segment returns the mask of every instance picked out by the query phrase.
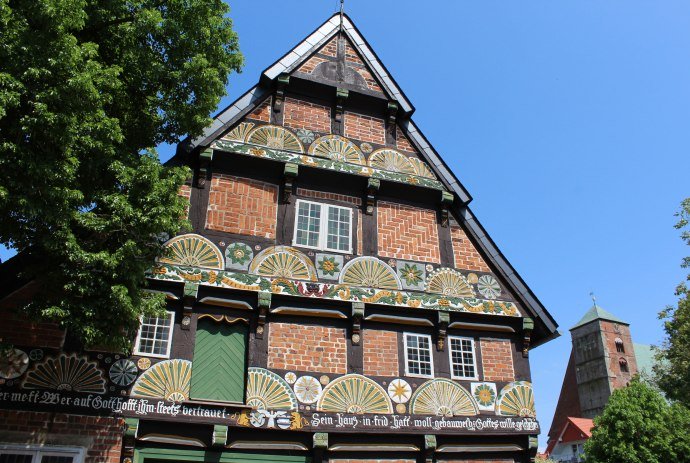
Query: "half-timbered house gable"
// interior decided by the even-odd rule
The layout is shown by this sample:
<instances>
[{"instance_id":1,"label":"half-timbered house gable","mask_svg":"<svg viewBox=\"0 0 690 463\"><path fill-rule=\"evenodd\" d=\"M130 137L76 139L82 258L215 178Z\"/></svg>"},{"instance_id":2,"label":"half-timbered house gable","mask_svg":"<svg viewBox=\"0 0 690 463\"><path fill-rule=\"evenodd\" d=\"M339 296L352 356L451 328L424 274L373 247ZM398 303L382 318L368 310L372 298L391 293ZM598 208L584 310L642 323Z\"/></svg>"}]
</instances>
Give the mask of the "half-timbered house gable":
<instances>
[{"instance_id":1,"label":"half-timbered house gable","mask_svg":"<svg viewBox=\"0 0 690 463\"><path fill-rule=\"evenodd\" d=\"M15 358L27 354L26 368L11 372L22 379L0 386L11 390L42 389L87 393L118 400L102 407L127 418L130 431L124 435L123 459L202 461L210 450L221 461L379 461L381 451L392 461L528 461L536 454L537 425L528 354L531 348L556 336L556 324L495 245L469 209L470 196L411 119L414 108L347 15L335 15L261 74L259 83L218 115L200 138L182 142L170 163L190 165L194 175L179 193L189 201L188 218L192 228L168 240L165 253L148 274L149 290L165 293L169 302L167 314L143 319L131 356L57 347L41 349L18 343ZM57 407L65 413L106 413L87 407ZM78 383L65 384L75 371L83 374Z\"/></svg>"}]
</instances>

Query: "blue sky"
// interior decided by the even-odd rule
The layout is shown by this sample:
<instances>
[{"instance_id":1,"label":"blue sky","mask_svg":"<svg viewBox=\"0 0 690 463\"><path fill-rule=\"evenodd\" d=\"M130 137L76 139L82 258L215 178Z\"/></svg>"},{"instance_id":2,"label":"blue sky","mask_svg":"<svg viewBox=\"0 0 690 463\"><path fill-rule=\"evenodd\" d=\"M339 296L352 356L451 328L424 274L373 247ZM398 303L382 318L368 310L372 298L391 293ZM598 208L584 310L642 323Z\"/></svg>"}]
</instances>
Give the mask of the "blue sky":
<instances>
[{"instance_id":1,"label":"blue sky","mask_svg":"<svg viewBox=\"0 0 690 463\"><path fill-rule=\"evenodd\" d=\"M460 1L346 0L346 10L418 110L413 118L475 199L471 207L497 244L558 322L564 336L530 353L539 418L545 433L549 428L571 346L568 330L592 304L588 293L595 291L599 304L630 323L635 342L658 343L663 335L656 313L676 300L673 290L686 274L679 266L681 258L689 253L673 226L680 201L690 195L690 2L666 0L662 2L582 0L500 2L492 1ZM337 10L335 0L265 1L231 1L233 19L247 63L242 74L232 76L223 108L255 83L261 71L285 53ZM171 147L159 147L162 159L172 155ZM0 255L4 259L11 254L3 250Z\"/></svg>"}]
</instances>

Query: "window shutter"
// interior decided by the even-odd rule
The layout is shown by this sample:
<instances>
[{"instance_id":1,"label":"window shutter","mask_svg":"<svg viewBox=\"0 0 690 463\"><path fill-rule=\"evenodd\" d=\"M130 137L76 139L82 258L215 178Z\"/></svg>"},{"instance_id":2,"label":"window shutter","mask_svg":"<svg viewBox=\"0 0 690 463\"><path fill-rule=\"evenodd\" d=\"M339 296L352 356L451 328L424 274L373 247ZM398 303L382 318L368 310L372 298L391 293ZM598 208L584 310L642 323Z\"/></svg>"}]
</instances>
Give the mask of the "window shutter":
<instances>
[{"instance_id":1,"label":"window shutter","mask_svg":"<svg viewBox=\"0 0 690 463\"><path fill-rule=\"evenodd\" d=\"M225 323L217 323L211 319L206 318L198 321L192 369L192 375L190 395L191 399L237 402L243 403L244 398L246 363L247 326L242 323L229 324Z\"/></svg>"}]
</instances>

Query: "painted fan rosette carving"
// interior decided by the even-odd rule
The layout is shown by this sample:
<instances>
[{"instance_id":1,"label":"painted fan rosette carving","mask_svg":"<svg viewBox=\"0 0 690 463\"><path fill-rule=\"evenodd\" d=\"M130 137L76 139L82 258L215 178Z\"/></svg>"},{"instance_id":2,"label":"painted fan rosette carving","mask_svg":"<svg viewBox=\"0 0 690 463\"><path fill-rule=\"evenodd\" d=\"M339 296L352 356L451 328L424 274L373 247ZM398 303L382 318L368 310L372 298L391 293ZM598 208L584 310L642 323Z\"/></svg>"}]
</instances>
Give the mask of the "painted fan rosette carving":
<instances>
[{"instance_id":1,"label":"painted fan rosette carving","mask_svg":"<svg viewBox=\"0 0 690 463\"><path fill-rule=\"evenodd\" d=\"M281 377L275 373L265 369L252 367L248 369L246 392L246 404L257 410L297 410L298 406L297 399L289 384Z\"/></svg>"},{"instance_id":2,"label":"painted fan rosette carving","mask_svg":"<svg viewBox=\"0 0 690 463\"><path fill-rule=\"evenodd\" d=\"M510 416L529 417L533 418L536 417L536 411L533 391L531 383L526 381L517 381L508 384L502 389L496 402L496 412L500 415Z\"/></svg>"},{"instance_id":3,"label":"painted fan rosette carving","mask_svg":"<svg viewBox=\"0 0 690 463\"><path fill-rule=\"evenodd\" d=\"M262 125L253 129L247 134L246 139L247 143L263 146L268 148L304 153L304 148L299 138L290 131L282 127L273 125Z\"/></svg>"},{"instance_id":4,"label":"painted fan rosette carving","mask_svg":"<svg viewBox=\"0 0 690 463\"><path fill-rule=\"evenodd\" d=\"M448 379L438 378L426 382L415 391L410 401L410 410L412 414L432 415L449 417L456 416L474 416L478 414L479 410L477 405L468 391L458 384Z\"/></svg>"},{"instance_id":5,"label":"painted fan rosette carving","mask_svg":"<svg viewBox=\"0 0 690 463\"><path fill-rule=\"evenodd\" d=\"M328 383L323 392L317 404L317 410L329 412L336 412L360 414L369 413L391 414L393 410L391 401L383 387L367 377L356 374L350 374L338 378Z\"/></svg>"},{"instance_id":6,"label":"painted fan rosette carving","mask_svg":"<svg viewBox=\"0 0 690 463\"><path fill-rule=\"evenodd\" d=\"M173 238L165 243L165 255L157 260L161 263L194 267L202 267L214 269L224 269L224 264L223 253L209 240L199 235L193 234L185 234Z\"/></svg>"},{"instance_id":7,"label":"painted fan rosette carving","mask_svg":"<svg viewBox=\"0 0 690 463\"><path fill-rule=\"evenodd\" d=\"M57 357L52 357L36 364L27 374L23 384L25 389L45 389L102 394L106 392L105 383L103 372L95 361L90 361L87 357L74 354L69 355L63 354Z\"/></svg>"},{"instance_id":8,"label":"painted fan rosette carving","mask_svg":"<svg viewBox=\"0 0 690 463\"><path fill-rule=\"evenodd\" d=\"M132 388L131 395L139 397L162 398L169 401L176 402L181 402L189 399L189 395L191 383L192 364L190 361L181 359L174 359L158 362L152 366L139 377Z\"/></svg>"}]
</instances>

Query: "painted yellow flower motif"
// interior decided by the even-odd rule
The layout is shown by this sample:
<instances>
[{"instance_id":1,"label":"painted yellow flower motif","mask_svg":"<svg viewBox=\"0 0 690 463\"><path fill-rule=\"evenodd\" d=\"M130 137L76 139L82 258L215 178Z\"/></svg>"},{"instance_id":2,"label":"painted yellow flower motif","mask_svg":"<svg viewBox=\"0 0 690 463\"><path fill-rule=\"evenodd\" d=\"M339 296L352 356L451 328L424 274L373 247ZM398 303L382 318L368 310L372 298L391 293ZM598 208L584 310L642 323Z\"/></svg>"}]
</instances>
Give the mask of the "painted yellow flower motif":
<instances>
[{"instance_id":1,"label":"painted yellow flower motif","mask_svg":"<svg viewBox=\"0 0 690 463\"><path fill-rule=\"evenodd\" d=\"M163 267L156 267L153 269L153 273L156 274L166 274L167 272L167 268Z\"/></svg>"},{"instance_id":2,"label":"painted yellow flower motif","mask_svg":"<svg viewBox=\"0 0 690 463\"><path fill-rule=\"evenodd\" d=\"M250 148L249 151L252 155L259 156L264 156L266 153L266 151L262 149L258 148Z\"/></svg>"},{"instance_id":3,"label":"painted yellow flower motif","mask_svg":"<svg viewBox=\"0 0 690 463\"><path fill-rule=\"evenodd\" d=\"M419 184L419 180L417 178L410 176L407 177L407 182L411 184Z\"/></svg>"},{"instance_id":4,"label":"painted yellow flower motif","mask_svg":"<svg viewBox=\"0 0 690 463\"><path fill-rule=\"evenodd\" d=\"M218 275L216 272L212 271L210 272L209 273L209 281L208 279L209 284L211 284L215 283Z\"/></svg>"},{"instance_id":5,"label":"painted yellow flower motif","mask_svg":"<svg viewBox=\"0 0 690 463\"><path fill-rule=\"evenodd\" d=\"M417 299L408 299L407 304L410 307L415 308L419 308L421 304L421 300Z\"/></svg>"},{"instance_id":6,"label":"painted yellow flower motif","mask_svg":"<svg viewBox=\"0 0 690 463\"><path fill-rule=\"evenodd\" d=\"M438 304L441 306L442 306L446 307L450 305L450 301L448 299L442 298L438 300Z\"/></svg>"}]
</instances>

